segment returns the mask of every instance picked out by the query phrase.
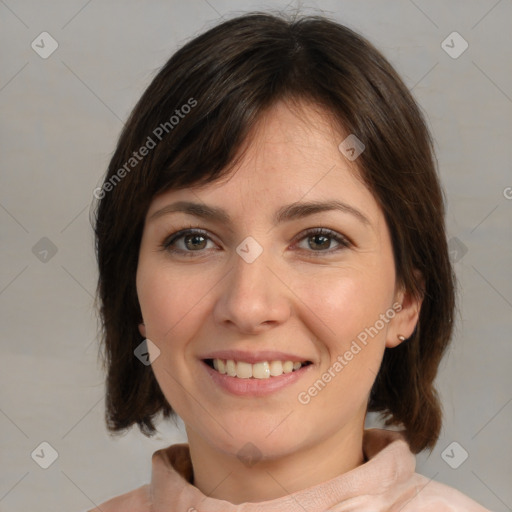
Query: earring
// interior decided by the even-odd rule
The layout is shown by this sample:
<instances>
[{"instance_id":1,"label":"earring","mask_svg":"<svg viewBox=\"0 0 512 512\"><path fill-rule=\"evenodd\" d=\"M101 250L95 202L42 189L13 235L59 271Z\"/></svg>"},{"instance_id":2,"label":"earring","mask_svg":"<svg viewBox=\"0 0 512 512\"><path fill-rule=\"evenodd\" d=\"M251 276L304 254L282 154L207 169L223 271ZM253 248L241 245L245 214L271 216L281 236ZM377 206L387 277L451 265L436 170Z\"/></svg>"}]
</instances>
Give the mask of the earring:
<instances>
[{"instance_id":1,"label":"earring","mask_svg":"<svg viewBox=\"0 0 512 512\"><path fill-rule=\"evenodd\" d=\"M398 336L397 334L397 338L402 342L406 340L405 336L399 334Z\"/></svg>"}]
</instances>

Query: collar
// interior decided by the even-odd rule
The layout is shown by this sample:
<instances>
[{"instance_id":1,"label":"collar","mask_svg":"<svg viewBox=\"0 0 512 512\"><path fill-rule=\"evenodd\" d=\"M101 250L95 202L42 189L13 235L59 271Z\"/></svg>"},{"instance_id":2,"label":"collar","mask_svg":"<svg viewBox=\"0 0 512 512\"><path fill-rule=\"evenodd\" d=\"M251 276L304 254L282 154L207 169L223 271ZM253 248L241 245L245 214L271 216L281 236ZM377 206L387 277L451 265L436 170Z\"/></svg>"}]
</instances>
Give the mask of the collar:
<instances>
[{"instance_id":1,"label":"collar","mask_svg":"<svg viewBox=\"0 0 512 512\"><path fill-rule=\"evenodd\" d=\"M193 471L188 444L176 444L154 452L152 459L152 477L150 487L153 507L152 512L188 511L203 512L284 512L303 510L310 512L323 512L344 501L369 494L383 494L397 484L410 478L415 472L416 461L402 432L374 428L365 430L363 436L363 450L366 462L354 469L330 480L306 489L275 499L257 503L246 503L235 505L229 502L208 497L191 484Z\"/></svg>"}]
</instances>

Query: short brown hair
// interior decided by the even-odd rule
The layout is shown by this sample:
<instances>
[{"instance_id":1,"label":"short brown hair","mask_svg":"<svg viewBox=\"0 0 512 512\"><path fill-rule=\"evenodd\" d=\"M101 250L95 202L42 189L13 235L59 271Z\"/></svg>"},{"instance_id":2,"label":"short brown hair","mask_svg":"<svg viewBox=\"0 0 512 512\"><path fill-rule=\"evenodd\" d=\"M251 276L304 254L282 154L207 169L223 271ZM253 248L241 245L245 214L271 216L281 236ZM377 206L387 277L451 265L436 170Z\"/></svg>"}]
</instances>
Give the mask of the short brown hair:
<instances>
[{"instance_id":1,"label":"short brown hair","mask_svg":"<svg viewBox=\"0 0 512 512\"><path fill-rule=\"evenodd\" d=\"M338 120L340 133L355 134L366 146L356 163L365 183L384 212L391 235L398 284L423 299L419 320L413 335L394 349L386 349L381 367L370 394L367 411L379 412L386 425L404 425L412 452L434 447L441 429L442 411L434 385L438 366L452 334L455 299L455 279L449 258L444 225L444 200L436 170L432 139L421 111L404 83L384 56L364 38L348 28L322 16L298 16L253 12L221 23L188 42L171 57L148 86L126 122L99 193L95 228L97 257L99 268L98 294L103 333L103 362L106 372L106 419L108 430L113 434L136 424L147 437L155 433L154 416L161 412L166 419L173 413L150 368L134 357L134 350L143 340L137 328L142 319L136 291L138 255L146 212L154 196L164 191L212 182L233 168L242 145L264 111L282 99L316 104ZM421 272L424 282L419 281L415 268Z\"/></svg>"}]
</instances>

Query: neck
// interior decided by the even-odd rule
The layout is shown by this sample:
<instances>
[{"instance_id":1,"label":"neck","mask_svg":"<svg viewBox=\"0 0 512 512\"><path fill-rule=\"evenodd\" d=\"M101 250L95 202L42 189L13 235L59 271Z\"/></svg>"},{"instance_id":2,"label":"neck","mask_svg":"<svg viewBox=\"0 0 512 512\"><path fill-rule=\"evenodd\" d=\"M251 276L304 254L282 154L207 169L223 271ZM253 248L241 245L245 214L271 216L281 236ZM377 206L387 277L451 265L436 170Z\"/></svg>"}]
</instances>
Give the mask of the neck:
<instances>
[{"instance_id":1,"label":"neck","mask_svg":"<svg viewBox=\"0 0 512 512\"><path fill-rule=\"evenodd\" d=\"M313 446L307 447L281 457L269 460L262 460L250 465L241 464L237 456L220 451L208 443L194 432L188 431L191 460L194 470L194 485L207 496L236 504L272 500L325 482L357 467L364 463L364 457L362 445L363 425L348 425L332 436Z\"/></svg>"}]
</instances>

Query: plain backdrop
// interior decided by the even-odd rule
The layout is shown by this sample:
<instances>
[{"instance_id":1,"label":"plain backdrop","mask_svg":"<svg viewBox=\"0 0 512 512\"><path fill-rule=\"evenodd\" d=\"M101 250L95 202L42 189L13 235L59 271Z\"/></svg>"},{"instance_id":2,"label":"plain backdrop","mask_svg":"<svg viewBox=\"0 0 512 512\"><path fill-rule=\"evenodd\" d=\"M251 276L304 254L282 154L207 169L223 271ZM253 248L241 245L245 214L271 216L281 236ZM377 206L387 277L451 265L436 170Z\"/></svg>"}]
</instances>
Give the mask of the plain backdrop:
<instances>
[{"instance_id":1,"label":"plain backdrop","mask_svg":"<svg viewBox=\"0 0 512 512\"><path fill-rule=\"evenodd\" d=\"M148 440L136 428L120 438L110 438L104 424L104 376L98 361L97 324L93 301L97 277L90 217L93 191L101 182L124 121L153 76L177 48L217 22L254 9L284 9L287 3L225 0L153 1L74 0L49 2L0 0L0 131L0 313L2 332L0 367L0 511L79 512L149 482L151 455L155 450L186 439L182 426L160 423L158 436ZM459 309L456 333L437 380L446 416L441 437L432 454L419 454L417 471L460 490L495 512L512 511L512 393L510 365L512 350L512 156L512 2L508 0L448 1L444 0L336 1L293 3L304 13L325 14L363 34L383 52L402 76L424 111L435 140L440 172L447 199L447 225L459 286ZM467 457L455 470L446 461L446 449L460 460ZM58 458L45 470L37 453ZM369 415L367 426L378 426L375 416Z\"/></svg>"}]
</instances>

